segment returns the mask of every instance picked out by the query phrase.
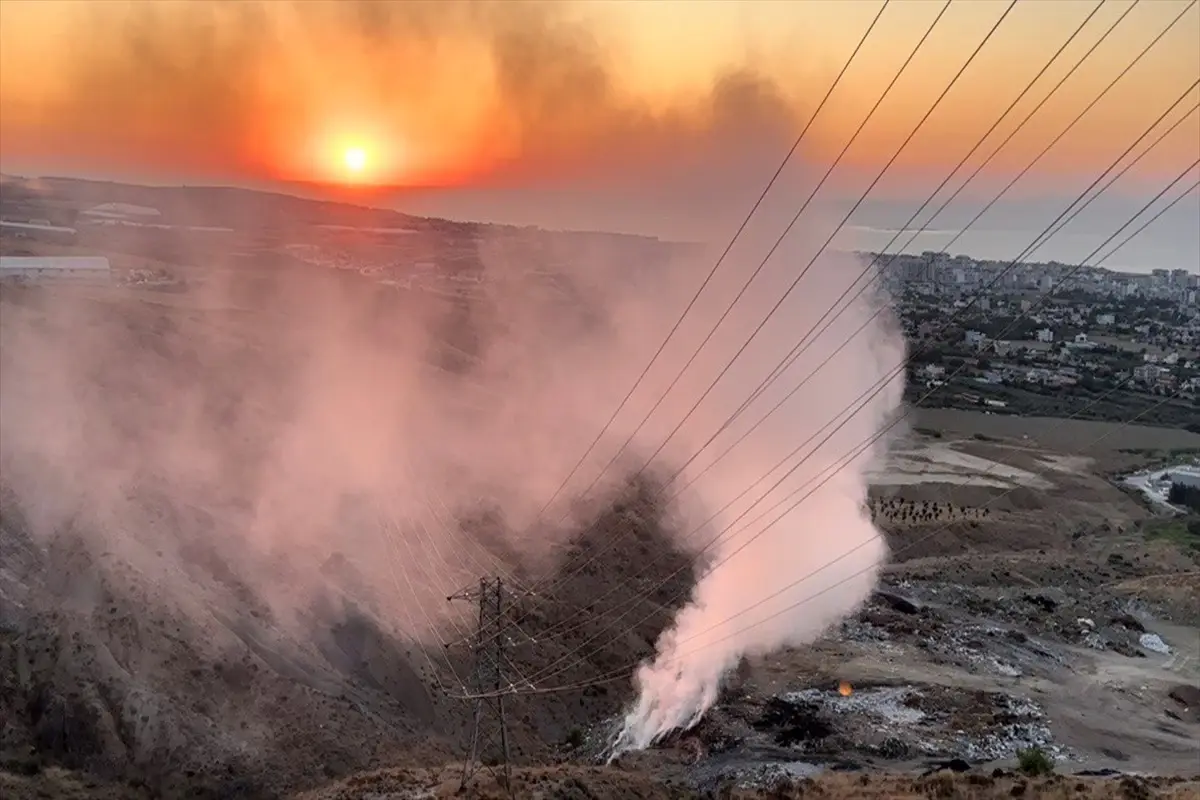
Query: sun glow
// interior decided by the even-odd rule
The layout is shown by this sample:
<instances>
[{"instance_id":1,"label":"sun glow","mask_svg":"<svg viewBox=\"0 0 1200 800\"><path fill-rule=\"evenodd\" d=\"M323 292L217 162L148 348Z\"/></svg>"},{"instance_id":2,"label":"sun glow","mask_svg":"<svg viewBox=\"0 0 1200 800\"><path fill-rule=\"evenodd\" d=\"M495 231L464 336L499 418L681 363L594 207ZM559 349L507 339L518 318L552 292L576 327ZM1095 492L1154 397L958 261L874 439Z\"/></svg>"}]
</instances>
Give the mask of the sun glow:
<instances>
[{"instance_id":1,"label":"sun glow","mask_svg":"<svg viewBox=\"0 0 1200 800\"><path fill-rule=\"evenodd\" d=\"M350 147L345 150L343 154L343 162L347 170L354 174L361 174L367 166L368 162L368 157L366 151L360 147Z\"/></svg>"},{"instance_id":2,"label":"sun glow","mask_svg":"<svg viewBox=\"0 0 1200 800\"><path fill-rule=\"evenodd\" d=\"M377 125L358 123L349 131L326 128L317 128L292 151L290 168L307 180L313 180L323 184L360 189L407 183L422 165L415 162L415 155L409 139L400 132L384 129Z\"/></svg>"}]
</instances>

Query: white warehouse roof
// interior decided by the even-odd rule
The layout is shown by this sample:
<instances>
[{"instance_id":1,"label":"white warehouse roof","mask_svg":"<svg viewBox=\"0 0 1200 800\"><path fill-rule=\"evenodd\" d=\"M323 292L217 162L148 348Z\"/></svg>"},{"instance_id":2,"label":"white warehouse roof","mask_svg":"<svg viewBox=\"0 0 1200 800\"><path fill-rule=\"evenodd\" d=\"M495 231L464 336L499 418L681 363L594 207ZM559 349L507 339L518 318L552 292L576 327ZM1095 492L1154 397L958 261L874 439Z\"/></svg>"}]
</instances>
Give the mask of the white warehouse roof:
<instances>
[{"instance_id":1,"label":"white warehouse roof","mask_svg":"<svg viewBox=\"0 0 1200 800\"><path fill-rule=\"evenodd\" d=\"M157 217L161 215L157 208L124 203L113 202L100 204L82 212L84 215L104 217L112 217L121 218L134 216L141 217Z\"/></svg>"},{"instance_id":2,"label":"white warehouse roof","mask_svg":"<svg viewBox=\"0 0 1200 800\"><path fill-rule=\"evenodd\" d=\"M109 260L105 257L91 256L57 256L55 257L0 257L0 272L27 272L37 270L103 271L108 272L110 268Z\"/></svg>"},{"instance_id":3,"label":"white warehouse roof","mask_svg":"<svg viewBox=\"0 0 1200 800\"><path fill-rule=\"evenodd\" d=\"M76 229L72 227L61 226L46 224L17 222L5 220L0 220L0 227L27 230L67 233L77 233Z\"/></svg>"}]
</instances>

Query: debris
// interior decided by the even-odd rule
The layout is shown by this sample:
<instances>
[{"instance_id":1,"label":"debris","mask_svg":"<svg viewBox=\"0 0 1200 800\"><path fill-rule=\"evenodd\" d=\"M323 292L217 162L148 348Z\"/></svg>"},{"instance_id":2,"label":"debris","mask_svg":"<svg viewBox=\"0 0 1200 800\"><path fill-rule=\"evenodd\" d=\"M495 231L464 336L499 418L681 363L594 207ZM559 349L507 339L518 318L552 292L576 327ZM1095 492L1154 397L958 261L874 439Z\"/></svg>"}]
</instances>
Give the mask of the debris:
<instances>
[{"instance_id":1,"label":"debris","mask_svg":"<svg viewBox=\"0 0 1200 800\"><path fill-rule=\"evenodd\" d=\"M1147 650L1165 655L1172 653L1171 649L1162 639L1159 635L1151 633L1143 633L1139 638L1139 642L1142 647Z\"/></svg>"},{"instance_id":2,"label":"debris","mask_svg":"<svg viewBox=\"0 0 1200 800\"><path fill-rule=\"evenodd\" d=\"M918 603L902 596L894 593L882 590L875 590L872 594L873 599L886 605L896 611L906 614L916 614L921 612L922 608Z\"/></svg>"},{"instance_id":3,"label":"debris","mask_svg":"<svg viewBox=\"0 0 1200 800\"><path fill-rule=\"evenodd\" d=\"M1139 620L1129 613L1123 613L1113 619L1113 624L1121 626L1129 630L1140 633L1145 632L1145 627Z\"/></svg>"},{"instance_id":4,"label":"debris","mask_svg":"<svg viewBox=\"0 0 1200 800\"><path fill-rule=\"evenodd\" d=\"M971 764L965 760L960 758L951 758L953 759L932 762L927 770L922 775L923 778L941 771L950 771L958 773L966 772L971 769Z\"/></svg>"}]
</instances>

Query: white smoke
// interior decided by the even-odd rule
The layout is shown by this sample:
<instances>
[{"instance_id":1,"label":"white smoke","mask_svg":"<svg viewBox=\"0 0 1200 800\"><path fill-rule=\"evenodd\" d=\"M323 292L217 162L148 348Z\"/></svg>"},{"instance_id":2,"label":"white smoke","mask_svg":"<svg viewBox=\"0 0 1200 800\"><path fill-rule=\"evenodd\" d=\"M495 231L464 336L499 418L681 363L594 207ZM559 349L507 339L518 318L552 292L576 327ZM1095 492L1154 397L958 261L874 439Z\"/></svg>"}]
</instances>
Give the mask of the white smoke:
<instances>
[{"instance_id":1,"label":"white smoke","mask_svg":"<svg viewBox=\"0 0 1200 800\"><path fill-rule=\"evenodd\" d=\"M870 443L894 416L903 396L904 339L881 292L870 288L855 299L859 287L875 276L874 267L838 306L827 330L811 339L799 358L684 471L675 484L683 511L695 517L693 527L709 558L687 605L659 639L656 656L636 671L638 694L613 748L614 755L647 747L670 731L692 727L715 702L724 676L743 658L807 643L867 598L887 550L866 509L869 471L885 457L887 436ZM674 457L682 460L698 450L807 332L824 328L829 319L816 324L868 265L851 256L826 253L820 256L679 434ZM711 353L697 361L694 379L681 382L678 396L695 400L820 248L830 229L797 231L775 255L710 343ZM724 305L761 259L762 250L744 253L729 266L727 285L714 291L716 308ZM782 400L783 404L756 429L751 427ZM696 328L715 321L710 308ZM775 469L798 446L799 452Z\"/></svg>"},{"instance_id":2,"label":"white smoke","mask_svg":"<svg viewBox=\"0 0 1200 800\"><path fill-rule=\"evenodd\" d=\"M851 255L823 253L760 331L754 330L814 256L832 229L808 213L719 326L718 319L799 205L783 181L750 226L593 452L580 460L684 309L715 255L603 237L470 228L440 233L464 257L459 274L426 276L431 286L401 293L331 270L236 268L178 241L182 261L207 264L187 274L187 291L161 294L116 288L6 294L0 320L0 481L41 543L77 537L97 559L129 564L162 605L181 608L217 649L230 619L257 613L304 653L345 605L392 634L436 646L475 624L444 598L497 568L539 578L557 567L566 543L636 470L683 471L666 489L679 543L713 564L637 679L641 691L620 747L642 747L673 728L690 725L712 705L724 674L743 656L809 640L866 596L885 549L862 510L868 468L883 452L882 442L837 471L831 468L876 432L901 401L901 381L893 380L839 430L837 418L903 359L903 340L887 311L855 333L887 300L872 290L855 299L739 419L708 441L864 269ZM832 478L775 526L773 505L799 487L803 497L829 468ZM771 615L865 567L865 572L784 614ZM306 243L311 235L301 221L278 232L283 241ZM801 467L771 488L796 460L774 468L800 445ZM424 675L429 684L454 668L445 658ZM853 553L789 589L789 585L860 544ZM709 333L712 337L677 383L672 381ZM784 405L751 431L765 413L799 385ZM752 344L722 373L753 332ZM466 524L488 513L496 524Z\"/></svg>"}]
</instances>

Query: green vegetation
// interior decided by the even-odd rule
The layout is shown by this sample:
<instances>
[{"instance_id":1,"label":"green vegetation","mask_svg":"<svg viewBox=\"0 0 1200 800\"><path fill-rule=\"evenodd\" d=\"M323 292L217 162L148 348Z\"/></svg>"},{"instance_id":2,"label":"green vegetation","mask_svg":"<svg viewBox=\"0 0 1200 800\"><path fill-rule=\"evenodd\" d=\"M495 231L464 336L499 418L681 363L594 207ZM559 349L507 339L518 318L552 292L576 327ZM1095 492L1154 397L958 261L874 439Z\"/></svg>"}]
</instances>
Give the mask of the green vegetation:
<instances>
[{"instance_id":1,"label":"green vegetation","mask_svg":"<svg viewBox=\"0 0 1200 800\"><path fill-rule=\"evenodd\" d=\"M1035 384L982 384L969 377L960 376L933 390L926 388L921 380L911 380L905 390L905 399L924 408L956 408L966 410L987 409L991 414L1074 418L1099 421L1126 422L1134 418L1139 425L1167 427L1192 430L1199 427L1194 421L1200 409L1195 401L1180 399L1163 400L1162 396L1140 391L1122 390L1112 392L1100 387L1091 387L1086 380L1075 386L1042 386ZM986 401L1000 401L1004 406L988 406Z\"/></svg>"},{"instance_id":2,"label":"green vegetation","mask_svg":"<svg viewBox=\"0 0 1200 800\"><path fill-rule=\"evenodd\" d=\"M1191 486L1177 482L1173 482L1168 493L1168 501L1174 505L1183 507L1195 512L1200 512L1200 486Z\"/></svg>"},{"instance_id":3,"label":"green vegetation","mask_svg":"<svg viewBox=\"0 0 1200 800\"><path fill-rule=\"evenodd\" d=\"M1143 535L1149 540L1161 540L1173 543L1180 547L1200 551L1200 515L1191 515L1186 517L1159 518L1147 521L1142 525Z\"/></svg>"},{"instance_id":4,"label":"green vegetation","mask_svg":"<svg viewBox=\"0 0 1200 800\"><path fill-rule=\"evenodd\" d=\"M583 732L580 728L576 727L570 730L566 738L566 746L572 750L576 750L582 747L584 743L584 736Z\"/></svg>"},{"instance_id":5,"label":"green vegetation","mask_svg":"<svg viewBox=\"0 0 1200 800\"><path fill-rule=\"evenodd\" d=\"M1029 776L1040 776L1049 775L1054 772L1055 766L1052 757L1039 747L1035 746L1018 751L1017 755L1019 768L1021 772Z\"/></svg>"}]
</instances>

